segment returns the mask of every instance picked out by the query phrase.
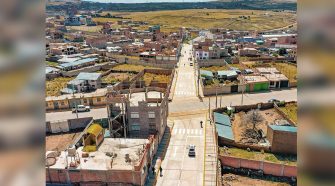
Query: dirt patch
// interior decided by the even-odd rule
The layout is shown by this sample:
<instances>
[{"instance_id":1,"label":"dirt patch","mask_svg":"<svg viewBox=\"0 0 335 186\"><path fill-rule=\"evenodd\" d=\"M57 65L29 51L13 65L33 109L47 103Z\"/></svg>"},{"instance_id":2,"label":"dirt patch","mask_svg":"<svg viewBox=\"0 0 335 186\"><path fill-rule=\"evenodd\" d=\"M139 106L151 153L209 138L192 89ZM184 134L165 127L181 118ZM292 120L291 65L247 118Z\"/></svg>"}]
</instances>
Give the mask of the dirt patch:
<instances>
[{"instance_id":1,"label":"dirt patch","mask_svg":"<svg viewBox=\"0 0 335 186\"><path fill-rule=\"evenodd\" d=\"M245 112L234 113L234 119L232 123L232 126L235 139L236 142L242 142L240 143L246 142L242 139L244 139L244 135L243 135L248 129L252 129L253 127L250 121L246 125L245 123L243 120L243 119L246 114ZM269 109L265 110L260 110L259 112L263 119L256 127L257 130L261 129L264 133L266 136L267 132L267 127L270 123L271 124L275 123L276 120L283 120L284 118L274 109Z\"/></svg>"},{"instance_id":2,"label":"dirt patch","mask_svg":"<svg viewBox=\"0 0 335 186\"><path fill-rule=\"evenodd\" d=\"M66 149L70 144L74 142L74 140L82 133L80 132L76 132L72 133L62 134L52 135L46 136L46 151L62 151Z\"/></svg>"},{"instance_id":3,"label":"dirt patch","mask_svg":"<svg viewBox=\"0 0 335 186\"><path fill-rule=\"evenodd\" d=\"M134 75L135 74L128 73L111 73L107 75L102 78L103 82L110 84L113 84L124 80L128 78L132 78Z\"/></svg>"},{"instance_id":4,"label":"dirt patch","mask_svg":"<svg viewBox=\"0 0 335 186\"><path fill-rule=\"evenodd\" d=\"M222 177L223 181L223 186L243 186L248 185L267 186L289 186L290 184L283 182L278 182L267 180L263 180L255 178L248 177L230 173L226 174L225 173Z\"/></svg>"}]
</instances>

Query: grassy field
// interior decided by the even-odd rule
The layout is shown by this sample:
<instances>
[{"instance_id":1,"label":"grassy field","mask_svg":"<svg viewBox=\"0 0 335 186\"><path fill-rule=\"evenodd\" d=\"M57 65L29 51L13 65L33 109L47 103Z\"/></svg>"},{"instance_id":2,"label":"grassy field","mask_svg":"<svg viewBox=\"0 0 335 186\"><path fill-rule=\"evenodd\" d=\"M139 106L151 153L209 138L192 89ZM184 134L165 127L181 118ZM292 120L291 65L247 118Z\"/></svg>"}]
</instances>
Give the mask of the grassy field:
<instances>
[{"instance_id":1,"label":"grassy field","mask_svg":"<svg viewBox=\"0 0 335 186\"><path fill-rule=\"evenodd\" d=\"M125 80L125 79L133 77L134 75L130 73L111 73L107 75L102 78L102 81L105 83L112 84Z\"/></svg>"},{"instance_id":2,"label":"grassy field","mask_svg":"<svg viewBox=\"0 0 335 186\"><path fill-rule=\"evenodd\" d=\"M229 148L228 151L229 155L231 156L248 159L253 160L266 161L276 163L281 163L291 165L297 165L297 156L289 155L280 155L269 153L264 153L256 151L250 151L250 152L246 150L235 148ZM219 148L220 154L224 154L224 152L223 148Z\"/></svg>"},{"instance_id":3,"label":"grassy field","mask_svg":"<svg viewBox=\"0 0 335 186\"><path fill-rule=\"evenodd\" d=\"M146 66L137 65L125 64L121 64L123 65L119 65L112 68L114 70L122 71L127 72L139 72L145 69L160 69L158 68Z\"/></svg>"},{"instance_id":4,"label":"grassy field","mask_svg":"<svg viewBox=\"0 0 335 186\"><path fill-rule=\"evenodd\" d=\"M170 76L166 75L162 75L150 73L145 73L143 77L144 82L145 80L145 85L148 86L151 84L151 81L158 81L160 83L169 83L170 79Z\"/></svg>"},{"instance_id":5,"label":"grassy field","mask_svg":"<svg viewBox=\"0 0 335 186\"><path fill-rule=\"evenodd\" d=\"M46 96L57 96L61 95L60 93L61 89L65 88L67 83L68 82L75 78L59 77L50 81L46 81Z\"/></svg>"},{"instance_id":6,"label":"grassy field","mask_svg":"<svg viewBox=\"0 0 335 186\"><path fill-rule=\"evenodd\" d=\"M296 123L297 123L297 103L289 103L291 104L286 104L285 107L280 107L281 110L291 119Z\"/></svg>"},{"instance_id":7,"label":"grassy field","mask_svg":"<svg viewBox=\"0 0 335 186\"><path fill-rule=\"evenodd\" d=\"M162 30L167 32L180 30L178 29L182 27L190 27L203 29L214 28L224 28L238 30L266 30L284 27L292 24L296 22L296 15L291 13L253 10L232 10L194 9L188 10L166 11L138 12L114 12L113 15L129 18L136 21L146 21L151 25L160 24ZM97 18L99 22L115 21L115 18Z\"/></svg>"},{"instance_id":8,"label":"grassy field","mask_svg":"<svg viewBox=\"0 0 335 186\"><path fill-rule=\"evenodd\" d=\"M226 66L211 66L209 67L201 67L201 70L205 70L215 72L224 70L228 70L230 69Z\"/></svg>"},{"instance_id":9,"label":"grassy field","mask_svg":"<svg viewBox=\"0 0 335 186\"><path fill-rule=\"evenodd\" d=\"M232 67L237 68L240 70L244 70L246 68L242 66L242 65L238 63L236 64L228 64Z\"/></svg>"}]
</instances>

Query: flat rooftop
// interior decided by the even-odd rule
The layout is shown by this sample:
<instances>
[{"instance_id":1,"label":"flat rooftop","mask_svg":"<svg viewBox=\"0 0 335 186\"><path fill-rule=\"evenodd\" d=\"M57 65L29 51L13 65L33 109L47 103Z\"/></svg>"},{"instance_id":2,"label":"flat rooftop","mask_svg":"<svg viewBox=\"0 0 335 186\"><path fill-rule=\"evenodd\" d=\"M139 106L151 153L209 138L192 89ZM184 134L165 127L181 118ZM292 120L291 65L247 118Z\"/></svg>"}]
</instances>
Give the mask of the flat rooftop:
<instances>
[{"instance_id":1,"label":"flat rooftop","mask_svg":"<svg viewBox=\"0 0 335 186\"><path fill-rule=\"evenodd\" d=\"M257 67L256 69L261 73L280 73L276 68L272 67Z\"/></svg>"},{"instance_id":2,"label":"flat rooftop","mask_svg":"<svg viewBox=\"0 0 335 186\"><path fill-rule=\"evenodd\" d=\"M283 74L262 74L270 81L277 81L286 80L288 81L289 79Z\"/></svg>"},{"instance_id":3,"label":"flat rooftop","mask_svg":"<svg viewBox=\"0 0 335 186\"><path fill-rule=\"evenodd\" d=\"M244 76L244 80L246 83L250 83L263 82L268 82L268 79L266 77L262 76Z\"/></svg>"},{"instance_id":4,"label":"flat rooftop","mask_svg":"<svg viewBox=\"0 0 335 186\"><path fill-rule=\"evenodd\" d=\"M70 167L69 170L82 170L80 169L89 170L133 170L133 166L139 163L140 157L138 152L143 152L144 146L150 141L147 139L135 139L113 138L105 138L101 145L98 147L97 151L89 153L89 157L85 158L82 157L82 151L83 147L79 147L76 152L78 153L80 161L79 165L76 167ZM61 151L60 156L56 158L55 164L50 166L50 168L57 169L65 169L68 160L69 165L72 157L67 157L67 151ZM129 153L130 162L126 162L125 155ZM107 155L112 153L117 154L112 157ZM48 155L52 151L47 151L46 155ZM72 161L74 161L73 157Z\"/></svg>"},{"instance_id":5,"label":"flat rooftop","mask_svg":"<svg viewBox=\"0 0 335 186\"><path fill-rule=\"evenodd\" d=\"M138 106L138 102L140 101L144 101L146 100L145 96L145 92L140 92L136 93L132 93L131 95L130 102L131 106ZM147 97L150 98L164 98L164 93L163 93L156 91L150 91L147 93ZM148 103L149 106L157 106L157 103ZM160 96L162 93L162 97ZM158 104L160 105L160 101Z\"/></svg>"},{"instance_id":6,"label":"flat rooftop","mask_svg":"<svg viewBox=\"0 0 335 186\"><path fill-rule=\"evenodd\" d=\"M55 134L47 135L46 138L46 143L45 148L46 146L46 151L62 151L67 149L69 145L70 145L79 137L82 132L83 131L79 132L78 131L76 132L72 132L60 134Z\"/></svg>"}]
</instances>

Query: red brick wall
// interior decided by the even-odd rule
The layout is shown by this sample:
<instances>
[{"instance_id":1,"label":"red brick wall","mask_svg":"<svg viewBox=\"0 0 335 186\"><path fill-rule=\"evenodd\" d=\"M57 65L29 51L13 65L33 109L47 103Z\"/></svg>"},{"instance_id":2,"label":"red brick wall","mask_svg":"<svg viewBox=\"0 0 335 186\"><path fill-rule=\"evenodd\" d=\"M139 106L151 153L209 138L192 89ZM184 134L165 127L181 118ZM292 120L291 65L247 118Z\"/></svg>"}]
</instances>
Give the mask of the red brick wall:
<instances>
[{"instance_id":1,"label":"red brick wall","mask_svg":"<svg viewBox=\"0 0 335 186\"><path fill-rule=\"evenodd\" d=\"M92 182L109 183L119 183L128 184L143 185L144 183L144 178L141 177L141 171L121 170L107 170L109 171L101 170L80 170L79 172L75 171L69 171L69 175L71 183L79 183L77 182L84 183ZM50 174L51 180L49 180L49 176L48 171L46 175L46 180L47 182L60 183L66 183L66 174L65 170L51 169L50 170Z\"/></svg>"},{"instance_id":2,"label":"red brick wall","mask_svg":"<svg viewBox=\"0 0 335 186\"><path fill-rule=\"evenodd\" d=\"M277 176L293 177L297 177L297 168L296 166L292 166L279 164L274 163L251 160L240 158L219 155L219 157L218 157L220 161L222 166L226 166L236 168L244 168L258 170L263 170L264 174L267 174Z\"/></svg>"}]
</instances>

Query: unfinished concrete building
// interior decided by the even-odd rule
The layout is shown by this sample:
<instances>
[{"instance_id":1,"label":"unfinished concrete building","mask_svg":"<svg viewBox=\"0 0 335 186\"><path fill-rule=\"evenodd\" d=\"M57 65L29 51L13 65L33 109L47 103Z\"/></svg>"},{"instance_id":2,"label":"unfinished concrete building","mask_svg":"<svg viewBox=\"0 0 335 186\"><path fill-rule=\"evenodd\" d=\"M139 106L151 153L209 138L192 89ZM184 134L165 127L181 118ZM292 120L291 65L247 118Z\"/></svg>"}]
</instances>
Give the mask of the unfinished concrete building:
<instances>
[{"instance_id":1,"label":"unfinished concrete building","mask_svg":"<svg viewBox=\"0 0 335 186\"><path fill-rule=\"evenodd\" d=\"M156 135L161 139L167 124L169 93L171 84L173 77L173 70L168 70L146 69L129 81L125 81L109 89L107 95L107 109L109 121L109 128L111 137L146 138L150 135ZM148 83L144 78L146 73L165 75L169 77L169 81L166 83L153 80Z\"/></svg>"}]
</instances>

